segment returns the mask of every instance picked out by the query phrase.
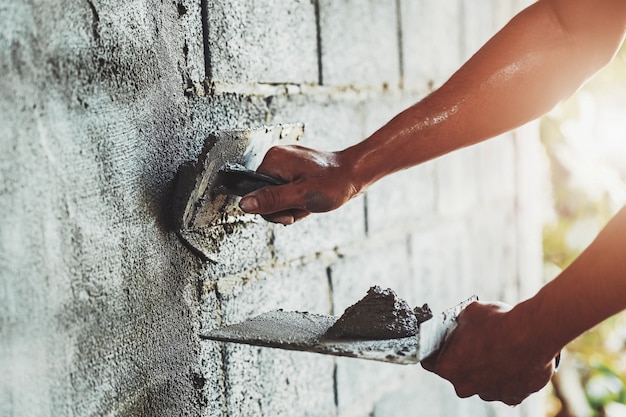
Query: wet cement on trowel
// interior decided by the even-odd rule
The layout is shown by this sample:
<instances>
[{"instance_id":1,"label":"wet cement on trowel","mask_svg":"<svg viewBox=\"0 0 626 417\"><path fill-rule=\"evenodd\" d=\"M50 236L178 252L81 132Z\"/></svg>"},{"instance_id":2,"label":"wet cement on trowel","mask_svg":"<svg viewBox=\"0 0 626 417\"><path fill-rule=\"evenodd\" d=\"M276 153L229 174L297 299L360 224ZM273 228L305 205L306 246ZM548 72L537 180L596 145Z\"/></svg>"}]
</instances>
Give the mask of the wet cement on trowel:
<instances>
[{"instance_id":1,"label":"wet cement on trowel","mask_svg":"<svg viewBox=\"0 0 626 417\"><path fill-rule=\"evenodd\" d=\"M207 339L311 352L405 364L413 364L418 362L419 346L416 335L419 329L419 320L404 301L398 298L392 290L383 290L378 287L372 287L365 298L346 310L350 310L348 326L340 324L338 317L301 312L277 310L268 312L242 322L217 329L201 337ZM422 312L423 308L418 308L422 320L429 315ZM363 330L371 326L377 330ZM384 325L378 324L382 317ZM360 311L365 314L354 314Z\"/></svg>"},{"instance_id":2,"label":"wet cement on trowel","mask_svg":"<svg viewBox=\"0 0 626 417\"><path fill-rule=\"evenodd\" d=\"M398 297L394 291L388 288L384 290L378 286L373 286L368 291L367 295L359 301L346 309L344 313L328 331L327 336L342 338L392 339L414 336L418 333L420 323L431 318L432 314L427 304L422 307L416 307L415 310L411 309L406 301Z\"/></svg>"},{"instance_id":3,"label":"wet cement on trowel","mask_svg":"<svg viewBox=\"0 0 626 417\"><path fill-rule=\"evenodd\" d=\"M204 339L232 342L291 350L303 351L404 364L413 364L418 362L418 339L414 336L402 338L377 340L367 339L338 338L330 337L326 334L328 329L337 321L337 316L328 316L304 312L274 310L239 323L216 329L200 337Z\"/></svg>"}]
</instances>

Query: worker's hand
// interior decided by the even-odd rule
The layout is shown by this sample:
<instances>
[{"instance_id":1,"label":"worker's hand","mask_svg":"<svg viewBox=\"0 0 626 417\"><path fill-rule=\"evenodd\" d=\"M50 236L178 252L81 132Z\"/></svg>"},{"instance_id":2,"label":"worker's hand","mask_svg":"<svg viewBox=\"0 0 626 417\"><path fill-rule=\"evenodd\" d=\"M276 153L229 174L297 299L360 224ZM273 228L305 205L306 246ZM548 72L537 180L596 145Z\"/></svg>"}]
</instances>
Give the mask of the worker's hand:
<instances>
[{"instance_id":1,"label":"worker's hand","mask_svg":"<svg viewBox=\"0 0 626 417\"><path fill-rule=\"evenodd\" d=\"M357 194L358 190L352 182L351 164L346 161L341 152L322 152L299 146L292 145L272 148L268 151L257 171L287 181L286 185L266 187L244 196L240 202L241 209L248 213L259 214L269 221L284 224L290 224L303 218L313 212L326 212L338 208Z\"/></svg>"},{"instance_id":2,"label":"worker's hand","mask_svg":"<svg viewBox=\"0 0 626 417\"><path fill-rule=\"evenodd\" d=\"M491 304L475 302L469 305L461 314L458 320L458 325L439 352L421 363L424 368L435 373L451 382L459 397L468 397L477 394L485 401L500 401L509 405L518 405L528 396L544 387L550 380L555 370L554 356L545 349L543 341L533 335L534 326L542 325L520 316L518 312L503 304Z\"/></svg>"}]
</instances>

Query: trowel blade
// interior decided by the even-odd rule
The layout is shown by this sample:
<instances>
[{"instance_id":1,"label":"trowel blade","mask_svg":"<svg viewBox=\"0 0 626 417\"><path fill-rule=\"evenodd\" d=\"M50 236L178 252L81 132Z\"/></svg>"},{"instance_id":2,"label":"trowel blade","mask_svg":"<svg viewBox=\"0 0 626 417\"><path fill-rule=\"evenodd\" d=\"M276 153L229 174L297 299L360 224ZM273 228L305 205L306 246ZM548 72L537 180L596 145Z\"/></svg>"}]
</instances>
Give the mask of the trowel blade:
<instances>
[{"instance_id":1,"label":"trowel blade","mask_svg":"<svg viewBox=\"0 0 626 417\"><path fill-rule=\"evenodd\" d=\"M364 339L331 338L326 335L327 330L337 321L338 317L293 311L274 310L241 322L213 330L199 336L204 339L238 343L284 349L302 351L380 361L401 364L415 364L431 355L441 348L446 338L456 326L456 320L461 311L472 302L478 299L474 296L421 324L417 335L403 338L378 340Z\"/></svg>"},{"instance_id":2,"label":"trowel blade","mask_svg":"<svg viewBox=\"0 0 626 417\"><path fill-rule=\"evenodd\" d=\"M178 172L175 190L171 204L171 225L181 239L205 261L221 262L219 254L220 243L230 233L224 233L225 228L230 228L234 224L241 224L246 221L242 219L245 215L239 208L234 195L241 195L264 185L272 185L272 179L255 172L261 163L266 153L271 147L279 145L295 145L304 134L304 125L300 123L269 126L253 129L216 131L206 138L203 148L196 161L182 166Z\"/></svg>"}]
</instances>

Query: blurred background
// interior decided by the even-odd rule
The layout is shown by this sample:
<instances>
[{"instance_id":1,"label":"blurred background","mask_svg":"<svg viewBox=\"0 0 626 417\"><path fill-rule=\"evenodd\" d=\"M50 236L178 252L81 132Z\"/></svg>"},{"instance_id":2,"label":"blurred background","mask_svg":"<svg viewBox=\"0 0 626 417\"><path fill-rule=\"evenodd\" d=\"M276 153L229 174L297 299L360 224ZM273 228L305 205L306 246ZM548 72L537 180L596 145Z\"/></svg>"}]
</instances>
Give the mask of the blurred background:
<instances>
[{"instance_id":1,"label":"blurred background","mask_svg":"<svg viewBox=\"0 0 626 417\"><path fill-rule=\"evenodd\" d=\"M552 200L544 230L544 261L546 278L554 277L577 257L625 202L626 154L626 48L622 47L615 59L571 98L556 108L541 120L541 138L549 158L552 183ZM605 416L613 417L626 416L626 313L622 313L599 325L570 344L564 354L561 368L554 379L548 409L548 416L569 417Z\"/></svg>"}]
</instances>

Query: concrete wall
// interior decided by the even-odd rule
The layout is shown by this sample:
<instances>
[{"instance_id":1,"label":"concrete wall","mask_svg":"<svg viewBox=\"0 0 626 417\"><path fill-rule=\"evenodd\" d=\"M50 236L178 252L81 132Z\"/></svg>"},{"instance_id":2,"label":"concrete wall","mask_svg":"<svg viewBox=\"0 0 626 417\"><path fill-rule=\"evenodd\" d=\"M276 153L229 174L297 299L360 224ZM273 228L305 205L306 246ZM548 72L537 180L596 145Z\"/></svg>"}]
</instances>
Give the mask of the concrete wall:
<instances>
[{"instance_id":1,"label":"concrete wall","mask_svg":"<svg viewBox=\"0 0 626 417\"><path fill-rule=\"evenodd\" d=\"M216 237L217 261L204 263L186 247L171 229L170 207L175 176L182 164L196 160L210 131L301 121L306 125L303 145L337 150L361 139L438 85L523 5L516 1L332 0L297 1L277 0L82 0L4 0L0 8L0 416L403 416L409 413L434 416L537 416L536 399L514 409L473 399L459 400L450 385L416 366L410 367L204 341L197 334L277 307L338 315L374 284L392 287L413 305L427 302L438 311L470 295L515 302L537 289L540 279L540 235L535 187L540 180L533 165L538 141L532 126L385 179L337 212L311 217L291 227L276 226L244 216Z\"/></svg>"}]
</instances>

